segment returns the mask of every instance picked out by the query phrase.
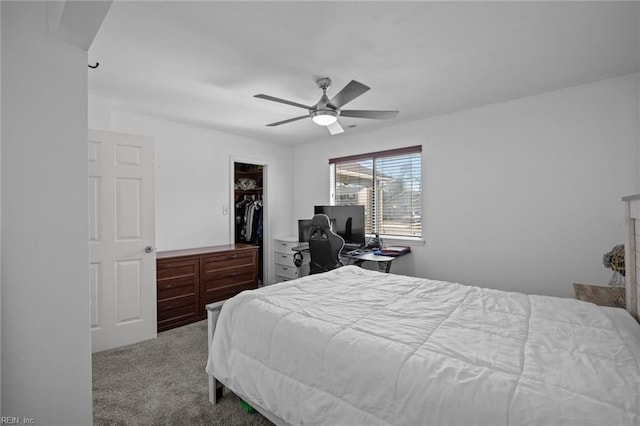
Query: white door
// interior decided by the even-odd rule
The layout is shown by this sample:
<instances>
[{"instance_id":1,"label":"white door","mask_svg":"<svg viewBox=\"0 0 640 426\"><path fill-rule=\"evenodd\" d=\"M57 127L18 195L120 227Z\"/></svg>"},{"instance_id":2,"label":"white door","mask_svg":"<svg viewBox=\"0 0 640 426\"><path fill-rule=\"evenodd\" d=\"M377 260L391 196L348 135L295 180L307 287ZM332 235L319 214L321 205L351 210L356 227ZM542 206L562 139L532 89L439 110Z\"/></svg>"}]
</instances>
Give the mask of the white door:
<instances>
[{"instance_id":1,"label":"white door","mask_svg":"<svg viewBox=\"0 0 640 426\"><path fill-rule=\"evenodd\" d=\"M153 138L110 132L89 130L89 221L92 353L157 337L156 318L156 275L154 183L154 153Z\"/></svg>"}]
</instances>

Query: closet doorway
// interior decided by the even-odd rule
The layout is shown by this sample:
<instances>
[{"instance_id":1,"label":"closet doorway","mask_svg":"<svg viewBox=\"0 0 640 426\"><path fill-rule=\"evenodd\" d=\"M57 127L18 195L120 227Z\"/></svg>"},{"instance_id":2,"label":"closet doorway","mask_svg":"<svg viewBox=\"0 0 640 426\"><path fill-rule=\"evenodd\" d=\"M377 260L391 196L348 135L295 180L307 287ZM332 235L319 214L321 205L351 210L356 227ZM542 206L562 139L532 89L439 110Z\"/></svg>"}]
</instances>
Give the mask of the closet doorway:
<instances>
[{"instance_id":1,"label":"closet doorway","mask_svg":"<svg viewBox=\"0 0 640 426\"><path fill-rule=\"evenodd\" d=\"M267 164L256 160L232 159L232 201L231 206L233 211L231 230L232 234L231 239L234 243L250 244L258 246L258 285L263 286L267 280L267 272L265 267L266 245L268 231L266 190L267 186Z\"/></svg>"}]
</instances>

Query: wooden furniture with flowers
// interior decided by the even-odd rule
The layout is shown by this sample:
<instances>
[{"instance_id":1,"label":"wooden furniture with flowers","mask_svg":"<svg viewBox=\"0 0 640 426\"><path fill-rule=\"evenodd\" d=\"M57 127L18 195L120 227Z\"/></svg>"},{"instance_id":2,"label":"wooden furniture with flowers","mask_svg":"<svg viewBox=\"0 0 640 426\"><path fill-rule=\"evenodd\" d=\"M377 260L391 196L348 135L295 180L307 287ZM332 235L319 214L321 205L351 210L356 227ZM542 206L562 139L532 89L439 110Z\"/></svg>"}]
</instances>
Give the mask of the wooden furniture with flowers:
<instances>
[{"instance_id":1,"label":"wooden furniture with flowers","mask_svg":"<svg viewBox=\"0 0 640 426\"><path fill-rule=\"evenodd\" d=\"M621 244L613 247L613 249L603 255L603 265L614 272L608 286L575 283L573 284L576 298L580 300L593 303L600 306L605 306L622 308L626 308L625 295L626 297L625 280L625 246Z\"/></svg>"},{"instance_id":2,"label":"wooden furniture with flowers","mask_svg":"<svg viewBox=\"0 0 640 426\"><path fill-rule=\"evenodd\" d=\"M605 286L575 283L573 284L576 298L580 300L593 303L597 305L624 308L626 307L625 302L625 288L620 286Z\"/></svg>"}]
</instances>

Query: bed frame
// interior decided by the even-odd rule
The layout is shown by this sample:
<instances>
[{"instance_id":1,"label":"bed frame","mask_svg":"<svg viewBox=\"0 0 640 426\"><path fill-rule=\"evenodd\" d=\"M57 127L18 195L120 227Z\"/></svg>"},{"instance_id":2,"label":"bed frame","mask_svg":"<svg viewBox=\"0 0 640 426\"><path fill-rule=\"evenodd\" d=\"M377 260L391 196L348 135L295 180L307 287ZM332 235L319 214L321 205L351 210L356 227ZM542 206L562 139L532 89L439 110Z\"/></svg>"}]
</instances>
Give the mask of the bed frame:
<instances>
[{"instance_id":1,"label":"bed frame","mask_svg":"<svg viewBox=\"0 0 640 426\"><path fill-rule=\"evenodd\" d=\"M640 264L640 194L623 197L622 200L625 204L625 214L626 218L625 233L625 282L626 292L625 296L626 308L629 312L636 320L640 320L640 297L638 283L638 275Z\"/></svg>"},{"instance_id":2,"label":"bed frame","mask_svg":"<svg viewBox=\"0 0 640 426\"><path fill-rule=\"evenodd\" d=\"M254 402L248 399L227 385L220 382L212 375L208 375L208 381L209 403L216 404L218 398L221 398L224 386L226 387L274 424L278 426L288 426L288 424L277 416ZM206 305L208 326L208 351L211 346L214 332L224 301L220 301Z\"/></svg>"},{"instance_id":3,"label":"bed frame","mask_svg":"<svg viewBox=\"0 0 640 426\"><path fill-rule=\"evenodd\" d=\"M626 309L635 319L640 321L640 298L638 282L638 277L640 270L640 194L622 197L625 207L626 220L625 241L625 263ZM287 426L286 422L254 402L247 399L226 384L221 383L213 376L209 374L209 401L214 405L222 394L223 387L226 387L249 404L273 423L279 426ZM210 348L218 317L225 301L221 301L206 305L208 322L208 348Z\"/></svg>"},{"instance_id":4,"label":"bed frame","mask_svg":"<svg viewBox=\"0 0 640 426\"><path fill-rule=\"evenodd\" d=\"M209 352L218 318L224 301L219 301L206 305L208 328L208 335L207 352ZM208 382L209 402L215 405L222 389L222 385L213 375L208 375Z\"/></svg>"}]
</instances>

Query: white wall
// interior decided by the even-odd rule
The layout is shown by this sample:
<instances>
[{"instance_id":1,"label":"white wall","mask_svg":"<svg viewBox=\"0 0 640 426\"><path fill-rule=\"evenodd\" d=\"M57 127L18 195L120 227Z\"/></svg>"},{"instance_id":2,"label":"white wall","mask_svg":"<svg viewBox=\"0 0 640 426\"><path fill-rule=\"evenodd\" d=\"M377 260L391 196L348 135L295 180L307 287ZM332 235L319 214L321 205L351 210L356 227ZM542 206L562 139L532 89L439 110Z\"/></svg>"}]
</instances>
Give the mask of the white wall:
<instances>
[{"instance_id":1,"label":"white wall","mask_svg":"<svg viewBox=\"0 0 640 426\"><path fill-rule=\"evenodd\" d=\"M0 243L2 239L2 222L1 217L2 207L1 186L1 177L2 173L1 164L2 138L2 114L1 101L0 104ZM1 370L2 371L1 364L2 366L1 355L2 352L1 347L1 328L2 330L1 321L1 302L2 284L2 280L1 243L0 246L0 385L2 382ZM0 82L2 81L1 74L2 67L1 54L2 36L1 38L2 30L2 7L0 7ZM2 413L2 408L1 385L0 386L0 413ZM0 85L0 99L2 99L2 95L1 84Z\"/></svg>"},{"instance_id":2,"label":"white wall","mask_svg":"<svg viewBox=\"0 0 640 426\"><path fill-rule=\"evenodd\" d=\"M90 333L89 326L87 164L87 51L50 38L47 28L47 2L2 2L2 62L2 154L1 163L2 251L1 256L2 272L2 345L2 416L25 416L46 425L86 425L92 422Z\"/></svg>"},{"instance_id":3,"label":"white wall","mask_svg":"<svg viewBox=\"0 0 640 426\"><path fill-rule=\"evenodd\" d=\"M351 136L347 133L318 143L297 147L294 151L295 194L294 218L309 217L313 205L328 203L328 158L419 144L423 145L423 224L425 247L413 246L413 255L396 260L392 268L395 272L502 289L559 296L573 296L572 282L606 283L612 273L602 266L602 255L624 239L621 197L640 190L637 180L638 116L638 76L634 74L405 124L374 132Z\"/></svg>"},{"instance_id":4,"label":"white wall","mask_svg":"<svg viewBox=\"0 0 640 426\"><path fill-rule=\"evenodd\" d=\"M156 149L156 244L159 251L227 244L231 242L231 216L223 214L223 207L227 206L232 216L234 207L230 202L232 183L230 177L230 158L267 162L268 172L267 197L266 201L268 216L266 242L267 253L265 263L271 283L274 276L267 266L273 264L272 243L273 237L290 235L294 220L292 214L292 147L254 140L206 129L200 128L111 108L110 100L90 95L89 102L89 126L95 128L155 137Z\"/></svg>"}]
</instances>

